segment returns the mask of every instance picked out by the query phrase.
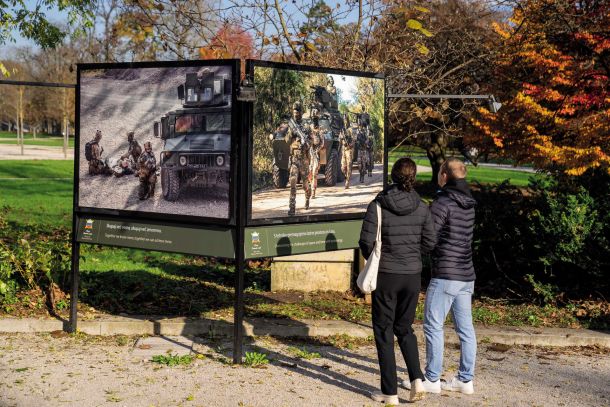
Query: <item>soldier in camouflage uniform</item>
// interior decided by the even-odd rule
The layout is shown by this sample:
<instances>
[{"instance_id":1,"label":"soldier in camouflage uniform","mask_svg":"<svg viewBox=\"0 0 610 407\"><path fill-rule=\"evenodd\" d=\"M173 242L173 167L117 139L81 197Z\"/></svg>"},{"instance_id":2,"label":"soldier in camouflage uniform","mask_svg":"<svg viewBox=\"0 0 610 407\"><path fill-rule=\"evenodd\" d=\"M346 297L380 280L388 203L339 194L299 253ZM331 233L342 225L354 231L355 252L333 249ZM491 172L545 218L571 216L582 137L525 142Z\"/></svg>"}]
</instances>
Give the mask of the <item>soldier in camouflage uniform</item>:
<instances>
[{"instance_id":1,"label":"soldier in camouflage uniform","mask_svg":"<svg viewBox=\"0 0 610 407\"><path fill-rule=\"evenodd\" d=\"M100 144L99 144L102 138L102 134L100 130L97 130L93 140L91 143L91 158L92 158L89 162L89 175L99 175L108 173L108 169L104 162L102 158L103 151L104 151Z\"/></svg>"},{"instance_id":2,"label":"soldier in camouflage uniform","mask_svg":"<svg viewBox=\"0 0 610 407\"><path fill-rule=\"evenodd\" d=\"M154 191L157 178L156 175L156 159L152 151L152 146L150 142L144 142L144 152L139 156L138 165L138 173L140 182L139 193L139 199L144 200L154 196Z\"/></svg>"},{"instance_id":3,"label":"soldier in camouflage uniform","mask_svg":"<svg viewBox=\"0 0 610 407\"><path fill-rule=\"evenodd\" d=\"M291 216L295 215L296 209L296 195L298 178L301 177L306 200L305 209L309 209L309 202L311 194L311 190L309 182L310 148L307 140L302 141L298 134L289 127L286 135L290 150L289 165L289 183L290 187L289 208L288 215ZM302 104L296 101L293 106L293 118L297 125L305 132L302 120Z\"/></svg>"},{"instance_id":4,"label":"soldier in camouflage uniform","mask_svg":"<svg viewBox=\"0 0 610 407\"><path fill-rule=\"evenodd\" d=\"M355 134L352 127L342 131L340 135L340 140L342 148L341 166L341 170L345 178L345 189L349 189L350 180L352 171L352 167L353 153L355 142Z\"/></svg>"},{"instance_id":5,"label":"soldier in camouflage uniform","mask_svg":"<svg viewBox=\"0 0 610 407\"><path fill-rule=\"evenodd\" d=\"M365 133L367 140L368 164L367 168L368 170L368 176L372 178L372 172L374 164L373 160L374 142L374 137L370 131L370 115L366 111L365 105L361 105L361 112L358 116L358 124L361 130Z\"/></svg>"},{"instance_id":6,"label":"soldier in camouflage uniform","mask_svg":"<svg viewBox=\"0 0 610 407\"><path fill-rule=\"evenodd\" d=\"M131 155L131 162L134 166L137 163L142 152L142 148L134 136L134 131L127 132L127 137L129 145L127 153L121 156L121 160L128 159ZM134 168L136 167L131 167Z\"/></svg>"},{"instance_id":7,"label":"soldier in camouflage uniform","mask_svg":"<svg viewBox=\"0 0 610 407\"><path fill-rule=\"evenodd\" d=\"M367 148L366 146L368 153L368 176L372 178L372 173L374 165L374 147L375 143L374 136L370 133L367 139Z\"/></svg>"},{"instance_id":8,"label":"soldier in camouflage uniform","mask_svg":"<svg viewBox=\"0 0 610 407\"><path fill-rule=\"evenodd\" d=\"M319 111L316 109L312 109L311 112L312 123L310 127L310 155L311 161L309 170L310 184L312 188L312 199L316 197L317 183L317 178L320 168L320 152L324 146L324 138L319 127Z\"/></svg>"},{"instance_id":9,"label":"soldier in camouflage uniform","mask_svg":"<svg viewBox=\"0 0 610 407\"><path fill-rule=\"evenodd\" d=\"M359 128L357 131L357 138L356 143L357 153L357 157L360 179L360 183L364 182L365 175L368 170L368 165L369 153L367 149L367 143L368 139L363 129Z\"/></svg>"}]
</instances>

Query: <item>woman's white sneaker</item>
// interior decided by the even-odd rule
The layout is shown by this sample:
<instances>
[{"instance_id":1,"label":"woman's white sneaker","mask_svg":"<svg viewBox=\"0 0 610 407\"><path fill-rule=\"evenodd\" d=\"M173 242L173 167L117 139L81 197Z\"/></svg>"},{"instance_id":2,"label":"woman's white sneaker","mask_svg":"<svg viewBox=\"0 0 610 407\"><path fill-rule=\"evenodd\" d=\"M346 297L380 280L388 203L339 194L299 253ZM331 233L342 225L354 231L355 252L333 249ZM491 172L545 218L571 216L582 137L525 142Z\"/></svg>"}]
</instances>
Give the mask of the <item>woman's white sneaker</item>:
<instances>
[{"instance_id":1,"label":"woman's white sneaker","mask_svg":"<svg viewBox=\"0 0 610 407\"><path fill-rule=\"evenodd\" d=\"M441 383L440 379L436 379L438 380L433 382L426 378L422 381L422 385L423 387L425 392L428 393L440 394L441 392ZM408 390L411 390L412 387L410 382L406 379L402 381L402 386Z\"/></svg>"},{"instance_id":2,"label":"woman's white sneaker","mask_svg":"<svg viewBox=\"0 0 610 407\"><path fill-rule=\"evenodd\" d=\"M370 396L374 401L386 403L384 404L389 405L393 405L398 406L399 404L399 399L397 395L386 395L379 391L373 391L370 395Z\"/></svg>"},{"instance_id":3,"label":"woman's white sneaker","mask_svg":"<svg viewBox=\"0 0 610 407\"><path fill-rule=\"evenodd\" d=\"M465 382L460 381L455 375L451 380L447 382L443 381L441 385L442 390L450 391L454 392L458 391L464 394L473 394L474 390L473 381Z\"/></svg>"}]
</instances>

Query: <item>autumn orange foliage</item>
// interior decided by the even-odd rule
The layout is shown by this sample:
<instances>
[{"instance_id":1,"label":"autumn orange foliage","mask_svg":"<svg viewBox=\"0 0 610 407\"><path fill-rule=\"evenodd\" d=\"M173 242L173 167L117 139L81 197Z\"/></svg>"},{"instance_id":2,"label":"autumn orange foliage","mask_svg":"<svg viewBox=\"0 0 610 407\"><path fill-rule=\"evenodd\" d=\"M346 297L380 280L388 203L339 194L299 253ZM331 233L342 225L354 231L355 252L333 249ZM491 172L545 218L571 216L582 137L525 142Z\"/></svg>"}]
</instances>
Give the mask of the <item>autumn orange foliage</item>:
<instances>
[{"instance_id":1,"label":"autumn orange foliage","mask_svg":"<svg viewBox=\"0 0 610 407\"><path fill-rule=\"evenodd\" d=\"M239 26L230 24L225 24L219 29L214 37L210 41L208 45L200 48L199 53L201 59L211 59L234 58L238 58L243 60L254 57L254 41L252 35Z\"/></svg>"},{"instance_id":2,"label":"autumn orange foliage","mask_svg":"<svg viewBox=\"0 0 610 407\"><path fill-rule=\"evenodd\" d=\"M600 167L610 171L610 6L602 1L547 0L526 0L521 8L516 8L510 21L504 25L496 25L496 30L504 41L497 67L498 82L494 91L502 96L503 108L495 115L484 108L479 109L479 114L470 121L487 141L491 140L500 151L522 162L533 162L537 167L553 171L562 171L569 175L580 175L590 168Z\"/></svg>"}]
</instances>

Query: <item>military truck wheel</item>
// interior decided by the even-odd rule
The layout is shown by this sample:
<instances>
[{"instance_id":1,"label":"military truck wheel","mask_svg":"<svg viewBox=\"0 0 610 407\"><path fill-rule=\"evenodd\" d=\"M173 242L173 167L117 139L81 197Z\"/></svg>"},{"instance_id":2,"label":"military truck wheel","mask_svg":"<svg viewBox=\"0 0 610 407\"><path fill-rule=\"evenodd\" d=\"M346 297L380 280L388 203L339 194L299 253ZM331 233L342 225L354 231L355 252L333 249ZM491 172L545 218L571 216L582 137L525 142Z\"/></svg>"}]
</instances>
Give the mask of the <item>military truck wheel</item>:
<instances>
[{"instance_id":1,"label":"military truck wheel","mask_svg":"<svg viewBox=\"0 0 610 407\"><path fill-rule=\"evenodd\" d=\"M177 171L161 168L161 176L162 192L165 199L172 202L177 200L179 194L180 186L180 179Z\"/></svg>"},{"instance_id":2,"label":"military truck wheel","mask_svg":"<svg viewBox=\"0 0 610 407\"><path fill-rule=\"evenodd\" d=\"M273 183L276 189L277 188L284 188L287 186L288 178L288 172L285 170L280 169L277 165L273 165Z\"/></svg>"},{"instance_id":3,"label":"military truck wheel","mask_svg":"<svg viewBox=\"0 0 610 407\"><path fill-rule=\"evenodd\" d=\"M338 176L339 163L339 159L337 150L332 150L327 162L325 169L325 184L328 186L335 186L337 182Z\"/></svg>"}]
</instances>

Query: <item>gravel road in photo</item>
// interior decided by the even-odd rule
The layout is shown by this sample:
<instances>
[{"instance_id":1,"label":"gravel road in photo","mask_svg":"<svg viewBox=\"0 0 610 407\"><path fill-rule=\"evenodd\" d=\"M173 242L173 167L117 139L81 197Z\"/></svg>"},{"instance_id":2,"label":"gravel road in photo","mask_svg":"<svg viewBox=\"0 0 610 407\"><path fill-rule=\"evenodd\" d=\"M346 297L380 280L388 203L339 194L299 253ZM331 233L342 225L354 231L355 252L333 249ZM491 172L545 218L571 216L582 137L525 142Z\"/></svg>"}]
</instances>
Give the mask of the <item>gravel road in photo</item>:
<instances>
[{"instance_id":1,"label":"gravel road in photo","mask_svg":"<svg viewBox=\"0 0 610 407\"><path fill-rule=\"evenodd\" d=\"M361 184L357 167L353 167L349 189L345 189L344 182L339 182L334 186L326 186L322 175L319 175L316 198L310 200L310 208L305 211L305 195L301 184L298 184L296 198L296 216L354 213L364 212L369 202L382 190L383 180L383 164L376 164L373 171L372 177L365 176L365 182ZM252 219L287 217L290 192L290 186L282 189L271 187L259 190L252 194Z\"/></svg>"},{"instance_id":2,"label":"gravel road in photo","mask_svg":"<svg viewBox=\"0 0 610 407\"><path fill-rule=\"evenodd\" d=\"M331 187L325 186L323 176L319 175L316 198L310 200L309 210L305 210L305 195L301 184L298 185L296 197L296 214L300 216L338 214L364 212L369 204L383 188L383 165L379 163L374 166L372 177L365 176L365 181L362 185L359 181L359 173L357 167L353 167L349 189L345 189L343 181ZM289 187L281 189L270 187L254 192L252 198L252 219L287 217L290 191ZM428 167L418 166L418 172L428 172L432 170Z\"/></svg>"}]
</instances>

